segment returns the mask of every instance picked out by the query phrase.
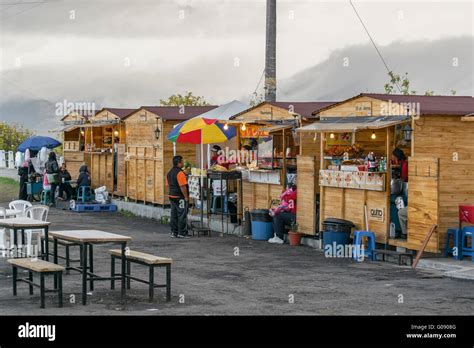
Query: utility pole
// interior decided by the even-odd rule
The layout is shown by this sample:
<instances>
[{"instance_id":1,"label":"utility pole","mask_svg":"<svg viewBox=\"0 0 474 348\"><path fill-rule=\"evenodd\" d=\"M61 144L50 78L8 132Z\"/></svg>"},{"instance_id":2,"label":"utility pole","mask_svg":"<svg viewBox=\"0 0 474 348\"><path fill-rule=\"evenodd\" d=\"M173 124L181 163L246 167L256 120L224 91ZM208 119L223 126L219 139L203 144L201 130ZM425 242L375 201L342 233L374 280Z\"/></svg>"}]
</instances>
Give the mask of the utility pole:
<instances>
[{"instance_id":1,"label":"utility pole","mask_svg":"<svg viewBox=\"0 0 474 348\"><path fill-rule=\"evenodd\" d=\"M266 9L266 42L265 65L265 101L270 102L276 102L276 0L267 0Z\"/></svg>"}]
</instances>

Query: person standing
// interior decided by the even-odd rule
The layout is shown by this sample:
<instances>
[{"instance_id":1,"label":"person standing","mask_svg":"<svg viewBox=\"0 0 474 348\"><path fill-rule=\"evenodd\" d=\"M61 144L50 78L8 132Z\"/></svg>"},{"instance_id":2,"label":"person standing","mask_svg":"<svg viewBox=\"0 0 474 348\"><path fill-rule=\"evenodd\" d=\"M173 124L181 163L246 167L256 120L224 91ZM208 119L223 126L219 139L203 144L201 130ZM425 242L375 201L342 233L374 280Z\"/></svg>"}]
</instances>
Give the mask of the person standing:
<instances>
[{"instance_id":1,"label":"person standing","mask_svg":"<svg viewBox=\"0 0 474 348\"><path fill-rule=\"evenodd\" d=\"M48 176L48 181L51 186L50 197L50 205L54 206L55 204L55 195L56 189L58 186L60 182L59 173L59 166L56 158L56 154L54 152L50 152L45 166L46 168L46 173Z\"/></svg>"},{"instance_id":2,"label":"person standing","mask_svg":"<svg viewBox=\"0 0 474 348\"><path fill-rule=\"evenodd\" d=\"M63 163L60 168L59 176L60 176L59 192L58 199L63 199L63 192L66 192L66 200L70 200L72 195L72 188L69 182L71 180L71 176L67 169L66 163Z\"/></svg>"},{"instance_id":3,"label":"person standing","mask_svg":"<svg viewBox=\"0 0 474 348\"><path fill-rule=\"evenodd\" d=\"M408 189L407 191L408 179L408 161L402 149L395 148L392 153L392 160L395 164L399 166L399 176L403 183L403 194L407 195ZM402 233L402 238L407 239L408 210L407 205L398 210L398 216Z\"/></svg>"},{"instance_id":4,"label":"person standing","mask_svg":"<svg viewBox=\"0 0 474 348\"><path fill-rule=\"evenodd\" d=\"M186 238L188 233L187 228L187 216L189 201L189 194L187 178L183 170L184 164L183 157L178 155L173 157L173 167L167 174L166 180L169 191L169 197L171 208L171 215L170 219L171 235L172 238Z\"/></svg>"}]
</instances>

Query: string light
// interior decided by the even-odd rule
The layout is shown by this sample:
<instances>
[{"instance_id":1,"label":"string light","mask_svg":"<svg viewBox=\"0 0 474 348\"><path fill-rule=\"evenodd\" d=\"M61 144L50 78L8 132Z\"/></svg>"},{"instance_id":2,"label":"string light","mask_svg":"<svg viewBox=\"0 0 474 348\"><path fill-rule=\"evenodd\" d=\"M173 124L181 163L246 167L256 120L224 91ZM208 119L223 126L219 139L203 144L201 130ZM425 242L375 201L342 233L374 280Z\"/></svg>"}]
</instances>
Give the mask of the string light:
<instances>
[{"instance_id":1,"label":"string light","mask_svg":"<svg viewBox=\"0 0 474 348\"><path fill-rule=\"evenodd\" d=\"M228 130L228 125L226 122L223 128L225 129L223 130Z\"/></svg>"},{"instance_id":2,"label":"string light","mask_svg":"<svg viewBox=\"0 0 474 348\"><path fill-rule=\"evenodd\" d=\"M246 130L246 126L244 122L241 127L241 130L244 131Z\"/></svg>"},{"instance_id":3,"label":"string light","mask_svg":"<svg viewBox=\"0 0 474 348\"><path fill-rule=\"evenodd\" d=\"M376 139L376 135L374 131L371 136L371 139Z\"/></svg>"},{"instance_id":4,"label":"string light","mask_svg":"<svg viewBox=\"0 0 474 348\"><path fill-rule=\"evenodd\" d=\"M334 133L330 133L330 138L333 139L335 138L335 134Z\"/></svg>"},{"instance_id":5,"label":"string light","mask_svg":"<svg viewBox=\"0 0 474 348\"><path fill-rule=\"evenodd\" d=\"M115 129L114 134L116 137L119 135L119 132L116 130Z\"/></svg>"}]
</instances>

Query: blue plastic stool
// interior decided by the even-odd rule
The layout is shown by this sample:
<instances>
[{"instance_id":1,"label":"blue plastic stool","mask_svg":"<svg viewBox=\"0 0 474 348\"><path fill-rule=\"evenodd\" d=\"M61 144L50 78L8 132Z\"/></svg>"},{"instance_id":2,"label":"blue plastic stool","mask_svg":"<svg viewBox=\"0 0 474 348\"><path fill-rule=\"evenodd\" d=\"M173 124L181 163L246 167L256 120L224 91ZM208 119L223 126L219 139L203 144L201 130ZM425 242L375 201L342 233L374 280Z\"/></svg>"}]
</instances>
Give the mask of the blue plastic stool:
<instances>
[{"instance_id":1,"label":"blue plastic stool","mask_svg":"<svg viewBox=\"0 0 474 348\"><path fill-rule=\"evenodd\" d=\"M50 196L51 190L45 189L43 189L40 196L40 200L41 204L46 205L48 205L50 202Z\"/></svg>"},{"instance_id":2,"label":"blue plastic stool","mask_svg":"<svg viewBox=\"0 0 474 348\"><path fill-rule=\"evenodd\" d=\"M463 227L461 234L461 245L462 257L467 256L471 256L471 259L474 263L474 228L473 226ZM467 245L467 239L470 238L471 240L471 245L469 248Z\"/></svg>"},{"instance_id":3,"label":"blue plastic stool","mask_svg":"<svg viewBox=\"0 0 474 348\"><path fill-rule=\"evenodd\" d=\"M459 260L462 259L462 248L461 248L459 243L460 239L459 229L457 228L448 228L446 235L445 248L444 253L444 257L449 257L447 256L452 255L454 258ZM450 246L451 236L453 240L453 248L450 248ZM456 257L455 255L454 257L453 251L454 253L454 248L458 248Z\"/></svg>"},{"instance_id":4,"label":"blue plastic stool","mask_svg":"<svg viewBox=\"0 0 474 348\"><path fill-rule=\"evenodd\" d=\"M368 249L364 251L364 257L367 257L374 261L374 253L376 249L375 242L375 233L368 231L354 231L354 240L353 244L355 248L353 250L353 260L360 262L360 256L361 248L363 240L363 236L368 238Z\"/></svg>"},{"instance_id":5,"label":"blue plastic stool","mask_svg":"<svg viewBox=\"0 0 474 348\"><path fill-rule=\"evenodd\" d=\"M228 200L227 196L223 196L223 198L222 200L222 196L213 196L212 200L211 211L214 214L218 212L222 212L227 213L228 211ZM224 204L224 207L219 207L218 209L218 204Z\"/></svg>"},{"instance_id":6,"label":"blue plastic stool","mask_svg":"<svg viewBox=\"0 0 474 348\"><path fill-rule=\"evenodd\" d=\"M92 201L93 199L92 191L90 186L81 186L78 188L77 195L77 202L81 203L85 203L89 201Z\"/></svg>"}]
</instances>

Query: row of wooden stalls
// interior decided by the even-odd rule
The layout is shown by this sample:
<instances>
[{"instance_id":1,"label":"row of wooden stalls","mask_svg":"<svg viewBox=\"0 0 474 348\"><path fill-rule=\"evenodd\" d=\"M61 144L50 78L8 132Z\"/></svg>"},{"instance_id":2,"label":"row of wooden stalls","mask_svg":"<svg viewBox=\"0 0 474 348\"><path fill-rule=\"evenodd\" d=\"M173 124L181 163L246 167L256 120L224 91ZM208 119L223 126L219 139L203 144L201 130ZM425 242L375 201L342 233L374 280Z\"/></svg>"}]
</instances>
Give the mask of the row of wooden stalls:
<instances>
[{"instance_id":1,"label":"row of wooden stalls","mask_svg":"<svg viewBox=\"0 0 474 348\"><path fill-rule=\"evenodd\" d=\"M166 140L166 136L176 124L215 108L215 106L190 106L184 107L162 106L144 106L137 109L126 109L106 108L90 114L73 112L62 118L63 126L64 158L73 179L77 178L80 168L83 164L87 165L90 173L93 188L105 186L111 194L125 198L131 201L155 204L167 204L165 189L165 175L172 165L173 150L173 143ZM196 158L196 146L189 144L176 144L176 151L187 159L194 162Z\"/></svg>"},{"instance_id":2,"label":"row of wooden stalls","mask_svg":"<svg viewBox=\"0 0 474 348\"><path fill-rule=\"evenodd\" d=\"M302 142L301 154L298 158L298 187L297 220L303 232L309 234L317 232L326 218L338 218L352 221L358 230L369 230L375 232L377 242L394 247L400 247L412 250L419 250L431 227L437 226L425 249L428 252L439 253L444 249L447 227L458 227L459 215L458 208L460 204L474 204L474 112L474 99L469 96L415 96L375 94L364 93L314 112L319 121L296 130L300 135L312 138L313 144ZM390 232L391 224L398 224L397 208L394 203L395 198L403 194L392 194L392 177L397 171L390 161L391 153L397 147L402 149L408 158L408 178L406 203L408 208L407 238L393 238ZM369 173L364 167L365 158L370 152L383 163ZM315 211L315 203L319 201L319 219L308 211ZM314 153L310 154L304 149L308 144Z\"/></svg>"},{"instance_id":3,"label":"row of wooden stalls","mask_svg":"<svg viewBox=\"0 0 474 348\"><path fill-rule=\"evenodd\" d=\"M458 204L474 202L474 128L474 103L472 97L443 96L411 96L376 94L361 94L341 102L264 102L229 117L225 122L238 128L237 136L223 146L234 149L251 148L257 151L257 168L243 171L241 206L250 209L267 209L279 196L289 182L296 182L298 188L297 221L300 231L310 237L318 234L325 218L340 218L352 221L360 231L368 228L375 232L378 243L418 250L433 223L438 226L425 251L438 252L443 248L446 229L458 223ZM130 201L163 205L167 203L165 189L165 174L170 168L174 150L197 167L200 156L198 147L190 144L174 144L165 137L177 123L216 108L215 106L190 107L144 107L137 109L116 109L106 108L87 116L72 112L64 118L64 156L72 174L77 174L81 164L86 163L91 171L93 187L106 186L109 191ZM409 159L408 193L405 200L408 205L408 238L390 238L391 223L399 228L394 196L391 192L392 166L390 162L391 153L395 147L401 148ZM387 164L370 172L358 168L370 152Z\"/></svg>"}]
</instances>

